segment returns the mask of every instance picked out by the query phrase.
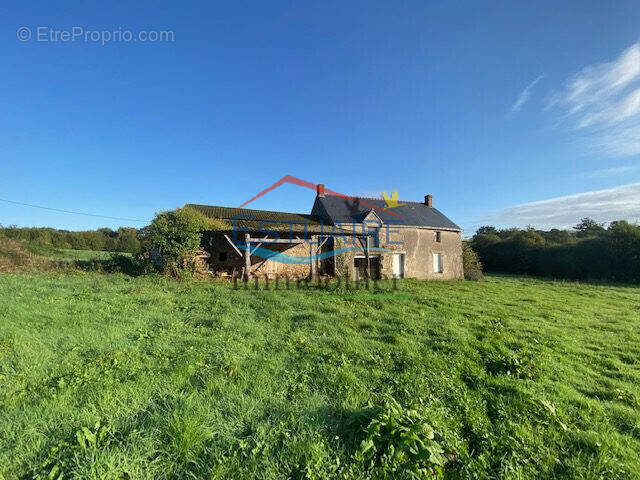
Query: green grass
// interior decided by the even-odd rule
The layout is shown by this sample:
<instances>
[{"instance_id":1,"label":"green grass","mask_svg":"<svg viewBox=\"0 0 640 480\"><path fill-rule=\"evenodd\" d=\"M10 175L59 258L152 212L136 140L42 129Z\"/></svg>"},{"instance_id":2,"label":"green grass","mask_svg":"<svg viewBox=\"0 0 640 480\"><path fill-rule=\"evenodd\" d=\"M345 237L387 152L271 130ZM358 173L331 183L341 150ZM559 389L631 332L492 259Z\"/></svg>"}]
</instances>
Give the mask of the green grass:
<instances>
[{"instance_id":1,"label":"green grass","mask_svg":"<svg viewBox=\"0 0 640 480\"><path fill-rule=\"evenodd\" d=\"M445 478L510 479L551 478L611 479L640 477L640 288L492 277L485 282L402 282L399 292L295 291L243 291L221 283L180 283L162 278L82 273L0 275L0 479L17 479L64 472L64 478L160 479L209 478L400 478L417 465L428 466L417 474L427 478L441 471ZM396 424L404 425L411 435L387 427ZM409 452L418 444L419 454Z\"/></svg>"},{"instance_id":2,"label":"green grass","mask_svg":"<svg viewBox=\"0 0 640 480\"><path fill-rule=\"evenodd\" d=\"M60 271L78 269L101 271L105 270L123 272L134 268L132 255L127 253L118 253L99 251L62 249L32 241L16 240L9 239L0 235L0 273L37 272L56 270Z\"/></svg>"},{"instance_id":3,"label":"green grass","mask_svg":"<svg viewBox=\"0 0 640 480\"><path fill-rule=\"evenodd\" d=\"M26 244L29 251L34 254L53 260L60 261L70 261L68 262L78 261L109 260L114 254L113 252L86 250L63 249L45 245L38 244L33 242ZM131 254L125 253L117 253L120 255L131 256Z\"/></svg>"}]
</instances>

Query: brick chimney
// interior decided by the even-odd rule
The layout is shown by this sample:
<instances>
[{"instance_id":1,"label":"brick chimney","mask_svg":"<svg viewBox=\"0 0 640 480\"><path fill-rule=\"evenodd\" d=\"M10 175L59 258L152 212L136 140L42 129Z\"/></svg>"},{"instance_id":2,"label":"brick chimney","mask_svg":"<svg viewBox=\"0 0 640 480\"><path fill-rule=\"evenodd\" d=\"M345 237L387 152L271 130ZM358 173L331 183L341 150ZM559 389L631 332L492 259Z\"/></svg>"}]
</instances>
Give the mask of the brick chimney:
<instances>
[{"instance_id":1,"label":"brick chimney","mask_svg":"<svg viewBox=\"0 0 640 480\"><path fill-rule=\"evenodd\" d=\"M317 184L317 196L320 197L325 197L325 185L323 184Z\"/></svg>"},{"instance_id":2,"label":"brick chimney","mask_svg":"<svg viewBox=\"0 0 640 480\"><path fill-rule=\"evenodd\" d=\"M424 200L424 204L428 207L433 207L433 198L431 194L427 194L429 195L425 195Z\"/></svg>"}]
</instances>

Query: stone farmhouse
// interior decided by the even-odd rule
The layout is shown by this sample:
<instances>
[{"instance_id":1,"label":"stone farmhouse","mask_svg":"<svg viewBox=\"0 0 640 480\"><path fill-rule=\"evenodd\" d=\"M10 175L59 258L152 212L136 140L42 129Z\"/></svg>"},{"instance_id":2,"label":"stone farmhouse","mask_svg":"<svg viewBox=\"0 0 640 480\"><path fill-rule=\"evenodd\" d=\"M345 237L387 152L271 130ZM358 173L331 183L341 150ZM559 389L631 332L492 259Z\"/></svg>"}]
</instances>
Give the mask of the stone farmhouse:
<instances>
[{"instance_id":1,"label":"stone farmhouse","mask_svg":"<svg viewBox=\"0 0 640 480\"><path fill-rule=\"evenodd\" d=\"M186 206L199 211L207 217L224 221L229 226L222 230L203 232L202 247L208 254L208 260L211 271L217 274L242 276L246 278L256 275L279 275L316 277L320 275L348 275L351 279L378 278L457 279L463 277L461 229L433 206L432 195L426 195L423 202L400 201L390 206L386 200L325 194L324 185L319 183L314 204L309 215L305 214L190 204Z\"/></svg>"}]
</instances>

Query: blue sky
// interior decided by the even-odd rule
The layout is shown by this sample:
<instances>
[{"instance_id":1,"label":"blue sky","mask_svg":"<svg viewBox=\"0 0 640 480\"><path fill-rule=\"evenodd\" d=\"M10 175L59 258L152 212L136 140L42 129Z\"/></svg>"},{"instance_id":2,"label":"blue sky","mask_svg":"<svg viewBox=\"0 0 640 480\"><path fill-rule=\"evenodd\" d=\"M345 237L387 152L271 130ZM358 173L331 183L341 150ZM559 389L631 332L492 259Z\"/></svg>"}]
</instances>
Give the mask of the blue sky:
<instances>
[{"instance_id":1,"label":"blue sky","mask_svg":"<svg viewBox=\"0 0 640 480\"><path fill-rule=\"evenodd\" d=\"M432 192L435 205L471 233L479 224L565 226L588 214L603 221L621 218L640 220L640 4L636 2L475 2L195 2L6 2L0 8L2 74L0 78L0 199L130 219L148 220L158 211L192 203L237 206L287 173L344 193L379 196L381 191L398 189L401 199L418 200ZM143 223L66 214L0 202L0 223L82 229ZM53 41L54 32L37 37L38 27L56 31L131 31L172 31L173 41L139 42L90 40ZM313 192L287 185L252 204L257 208L305 212L311 209ZM18 39L20 26L29 28L31 39Z\"/></svg>"}]
</instances>

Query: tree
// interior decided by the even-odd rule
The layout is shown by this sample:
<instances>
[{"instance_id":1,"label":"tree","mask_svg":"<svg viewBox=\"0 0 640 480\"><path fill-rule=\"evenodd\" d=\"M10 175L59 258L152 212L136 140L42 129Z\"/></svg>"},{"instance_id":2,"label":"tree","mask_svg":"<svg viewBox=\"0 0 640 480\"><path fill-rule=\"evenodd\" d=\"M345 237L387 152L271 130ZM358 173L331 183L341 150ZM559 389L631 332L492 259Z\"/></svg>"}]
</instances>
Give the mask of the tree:
<instances>
[{"instance_id":1,"label":"tree","mask_svg":"<svg viewBox=\"0 0 640 480\"><path fill-rule=\"evenodd\" d=\"M537 231L531 227L527 227L527 230L519 230L511 236L509 238L522 245L525 246L531 247L545 244L545 238Z\"/></svg>"},{"instance_id":2,"label":"tree","mask_svg":"<svg viewBox=\"0 0 640 480\"><path fill-rule=\"evenodd\" d=\"M123 227L118 229L118 237L116 250L121 252L125 252L136 253L140 251L140 241L138 238L138 231L134 228L129 228Z\"/></svg>"},{"instance_id":3,"label":"tree","mask_svg":"<svg viewBox=\"0 0 640 480\"><path fill-rule=\"evenodd\" d=\"M605 232L603 225L590 218L585 217L573 228L577 231L577 236L582 238L592 236L596 236L600 235Z\"/></svg>"},{"instance_id":4,"label":"tree","mask_svg":"<svg viewBox=\"0 0 640 480\"><path fill-rule=\"evenodd\" d=\"M571 233L565 230L561 230L554 228L547 232L540 232L544 236L548 243L561 244L565 244L571 242L572 238Z\"/></svg>"},{"instance_id":5,"label":"tree","mask_svg":"<svg viewBox=\"0 0 640 480\"><path fill-rule=\"evenodd\" d=\"M491 226L482 226L476 231L476 235L498 235L498 231L495 227Z\"/></svg>"}]
</instances>

